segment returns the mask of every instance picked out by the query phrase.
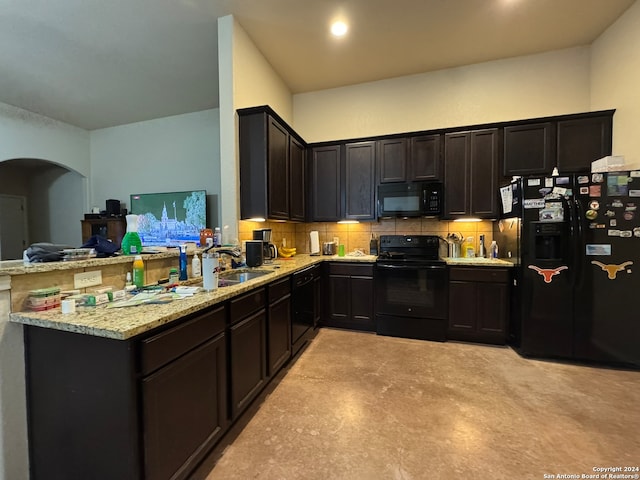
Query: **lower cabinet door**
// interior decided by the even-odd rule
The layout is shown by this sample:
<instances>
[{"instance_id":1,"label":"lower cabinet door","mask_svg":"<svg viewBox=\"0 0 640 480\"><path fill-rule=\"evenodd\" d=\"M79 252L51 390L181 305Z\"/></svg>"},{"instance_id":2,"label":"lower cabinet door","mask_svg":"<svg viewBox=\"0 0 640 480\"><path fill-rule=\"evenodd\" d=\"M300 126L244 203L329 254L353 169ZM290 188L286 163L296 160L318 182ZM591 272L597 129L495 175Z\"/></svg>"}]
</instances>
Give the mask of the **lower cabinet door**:
<instances>
[{"instance_id":1,"label":"lower cabinet door","mask_svg":"<svg viewBox=\"0 0 640 480\"><path fill-rule=\"evenodd\" d=\"M145 480L187 479L191 471L222 435L228 424L227 414L226 367L226 341L224 333L218 336L143 379L142 386Z\"/></svg>"},{"instance_id":2,"label":"lower cabinet door","mask_svg":"<svg viewBox=\"0 0 640 480\"><path fill-rule=\"evenodd\" d=\"M269 368L268 375L272 376L291 358L291 295L287 296L275 302L269 306L268 332L269 356Z\"/></svg>"},{"instance_id":3,"label":"lower cabinet door","mask_svg":"<svg viewBox=\"0 0 640 480\"><path fill-rule=\"evenodd\" d=\"M267 368L266 363L266 336L265 332L266 322L266 311L262 310L232 326L230 330L231 397L231 413L232 419L236 419L259 393L265 385Z\"/></svg>"}]
</instances>

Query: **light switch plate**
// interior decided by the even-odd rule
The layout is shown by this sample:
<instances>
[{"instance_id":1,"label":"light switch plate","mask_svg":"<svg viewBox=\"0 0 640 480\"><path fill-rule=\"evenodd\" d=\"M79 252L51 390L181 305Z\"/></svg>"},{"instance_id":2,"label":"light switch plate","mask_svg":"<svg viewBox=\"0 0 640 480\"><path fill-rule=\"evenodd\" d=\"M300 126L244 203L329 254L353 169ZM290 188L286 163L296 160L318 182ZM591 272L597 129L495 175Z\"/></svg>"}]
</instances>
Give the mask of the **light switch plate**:
<instances>
[{"instance_id":1,"label":"light switch plate","mask_svg":"<svg viewBox=\"0 0 640 480\"><path fill-rule=\"evenodd\" d=\"M78 289L83 288L94 286L102 284L102 275L100 270L94 271L78 273L74 274L74 288Z\"/></svg>"}]
</instances>

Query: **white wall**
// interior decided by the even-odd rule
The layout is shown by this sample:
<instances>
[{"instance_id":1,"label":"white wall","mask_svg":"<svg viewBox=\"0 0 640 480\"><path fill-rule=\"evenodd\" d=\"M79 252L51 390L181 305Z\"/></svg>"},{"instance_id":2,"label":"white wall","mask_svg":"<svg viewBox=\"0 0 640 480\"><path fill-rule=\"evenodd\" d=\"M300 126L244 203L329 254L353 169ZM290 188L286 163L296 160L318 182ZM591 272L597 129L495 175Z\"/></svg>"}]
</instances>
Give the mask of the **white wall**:
<instances>
[{"instance_id":1,"label":"white wall","mask_svg":"<svg viewBox=\"0 0 640 480\"><path fill-rule=\"evenodd\" d=\"M590 111L589 81L590 65L588 46L490 62L345 87L294 95L294 128L307 142L315 142L493 122Z\"/></svg>"},{"instance_id":2,"label":"white wall","mask_svg":"<svg viewBox=\"0 0 640 480\"><path fill-rule=\"evenodd\" d=\"M0 161L19 158L36 158L50 161L75 171L86 178L90 175L89 138L89 132L85 130L39 115L0 102Z\"/></svg>"},{"instance_id":3,"label":"white wall","mask_svg":"<svg viewBox=\"0 0 640 480\"><path fill-rule=\"evenodd\" d=\"M118 199L129 209L130 195L137 193L167 192L205 189L207 193L209 223L213 224L218 221L218 203L220 191L219 120L217 108L204 111L168 117L91 131L91 204L105 210L106 199Z\"/></svg>"},{"instance_id":4,"label":"white wall","mask_svg":"<svg viewBox=\"0 0 640 480\"><path fill-rule=\"evenodd\" d=\"M266 60L242 27L232 16L218 18L219 97L220 105L220 130L221 176L225 179L221 188L222 223L232 238L239 238L238 220L240 216L239 197L239 174L237 109L261 105L269 105L286 121L292 125L293 102L292 95L280 77Z\"/></svg>"},{"instance_id":5,"label":"white wall","mask_svg":"<svg viewBox=\"0 0 640 480\"><path fill-rule=\"evenodd\" d=\"M615 108L613 136L613 154L624 155L628 163L640 163L640 135L638 135L638 123L640 116L640 2L635 2L625 13L596 40L592 46L591 79L591 107L595 110Z\"/></svg>"},{"instance_id":6,"label":"white wall","mask_svg":"<svg viewBox=\"0 0 640 480\"><path fill-rule=\"evenodd\" d=\"M78 201L87 197L85 181L78 173L52 165L37 172L30 181L30 191L28 208L29 212L29 242L33 243L45 241L79 248L82 244L81 220L86 211L83 207L83 202Z\"/></svg>"}]
</instances>

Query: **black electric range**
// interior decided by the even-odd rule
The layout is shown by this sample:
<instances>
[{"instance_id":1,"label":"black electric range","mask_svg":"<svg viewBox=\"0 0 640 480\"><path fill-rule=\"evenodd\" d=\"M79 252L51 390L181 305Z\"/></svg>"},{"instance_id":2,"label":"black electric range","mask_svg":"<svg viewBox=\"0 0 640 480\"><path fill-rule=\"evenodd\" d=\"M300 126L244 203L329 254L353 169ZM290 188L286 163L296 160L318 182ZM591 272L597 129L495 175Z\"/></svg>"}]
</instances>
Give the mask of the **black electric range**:
<instances>
[{"instance_id":1,"label":"black electric range","mask_svg":"<svg viewBox=\"0 0 640 480\"><path fill-rule=\"evenodd\" d=\"M448 281L446 263L439 255L440 237L425 235L386 235L380 237L380 254L376 262L376 330L377 334L428 340L445 341L448 306Z\"/></svg>"}]
</instances>

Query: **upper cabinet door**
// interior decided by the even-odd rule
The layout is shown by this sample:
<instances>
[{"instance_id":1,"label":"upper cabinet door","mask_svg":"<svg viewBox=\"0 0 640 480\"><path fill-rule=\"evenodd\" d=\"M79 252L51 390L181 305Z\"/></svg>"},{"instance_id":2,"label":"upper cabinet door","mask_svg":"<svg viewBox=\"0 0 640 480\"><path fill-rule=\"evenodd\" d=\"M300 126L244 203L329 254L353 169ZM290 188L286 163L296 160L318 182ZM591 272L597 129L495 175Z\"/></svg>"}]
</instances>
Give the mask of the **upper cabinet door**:
<instances>
[{"instance_id":1,"label":"upper cabinet door","mask_svg":"<svg viewBox=\"0 0 640 480\"><path fill-rule=\"evenodd\" d=\"M441 135L436 134L434 135L427 135L412 137L410 141L409 179L413 181L431 181L442 180L441 167Z\"/></svg>"},{"instance_id":2,"label":"upper cabinet door","mask_svg":"<svg viewBox=\"0 0 640 480\"><path fill-rule=\"evenodd\" d=\"M306 210L305 203L305 149L303 145L293 137L290 137L289 150L289 161L290 177L289 186L290 190L289 203L289 209L290 219L296 221L305 221Z\"/></svg>"},{"instance_id":3,"label":"upper cabinet door","mask_svg":"<svg viewBox=\"0 0 640 480\"><path fill-rule=\"evenodd\" d=\"M286 129L282 126L274 119L269 116L268 133L268 153L267 158L269 218L287 220L289 218L289 134Z\"/></svg>"},{"instance_id":4,"label":"upper cabinet door","mask_svg":"<svg viewBox=\"0 0 640 480\"><path fill-rule=\"evenodd\" d=\"M470 214L470 169L469 165L470 159L470 137L468 132L459 132L457 133L450 133L445 135L445 174L444 193L445 199L444 206L446 218L468 215Z\"/></svg>"},{"instance_id":5,"label":"upper cabinet door","mask_svg":"<svg viewBox=\"0 0 640 480\"><path fill-rule=\"evenodd\" d=\"M561 120L557 122L557 165L560 173L569 173L590 172L591 162L598 159L611 154L612 150L612 114L568 120Z\"/></svg>"},{"instance_id":6,"label":"upper cabinet door","mask_svg":"<svg viewBox=\"0 0 640 480\"><path fill-rule=\"evenodd\" d=\"M407 181L408 176L407 169L407 139L402 138L396 139L383 139L378 141L379 183L385 183L402 182Z\"/></svg>"},{"instance_id":7,"label":"upper cabinet door","mask_svg":"<svg viewBox=\"0 0 640 480\"><path fill-rule=\"evenodd\" d=\"M341 177L340 172L341 163L340 159L341 145L333 145L311 148L310 160L311 166L311 221L327 221L331 222L340 220L341 212Z\"/></svg>"},{"instance_id":8,"label":"upper cabinet door","mask_svg":"<svg viewBox=\"0 0 640 480\"><path fill-rule=\"evenodd\" d=\"M375 219L375 176L376 154L376 141L349 143L345 144L345 199L344 218L350 219L367 220Z\"/></svg>"},{"instance_id":9,"label":"upper cabinet door","mask_svg":"<svg viewBox=\"0 0 640 480\"><path fill-rule=\"evenodd\" d=\"M550 175L555 165L555 125L551 122L538 123L512 126L505 126L504 131L504 176L509 177L514 175L545 174Z\"/></svg>"},{"instance_id":10,"label":"upper cabinet door","mask_svg":"<svg viewBox=\"0 0 640 480\"><path fill-rule=\"evenodd\" d=\"M470 192L471 215L483 218L498 218L498 169L500 154L499 130L495 128L471 132Z\"/></svg>"}]
</instances>

